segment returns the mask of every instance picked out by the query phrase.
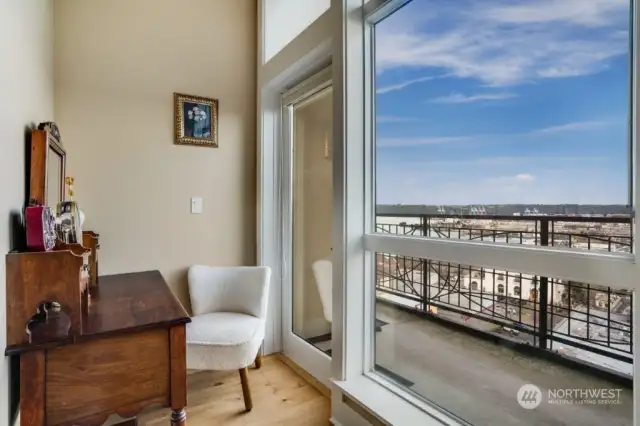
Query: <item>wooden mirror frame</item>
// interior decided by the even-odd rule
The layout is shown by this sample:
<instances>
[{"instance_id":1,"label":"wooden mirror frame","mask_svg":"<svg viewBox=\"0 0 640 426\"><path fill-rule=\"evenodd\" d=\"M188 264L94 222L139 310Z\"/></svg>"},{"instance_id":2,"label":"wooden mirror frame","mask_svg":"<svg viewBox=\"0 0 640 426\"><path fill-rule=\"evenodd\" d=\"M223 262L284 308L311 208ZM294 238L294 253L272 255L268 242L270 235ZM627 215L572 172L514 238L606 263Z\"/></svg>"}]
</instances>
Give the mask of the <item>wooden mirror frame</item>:
<instances>
[{"instance_id":1,"label":"wooden mirror frame","mask_svg":"<svg viewBox=\"0 0 640 426\"><path fill-rule=\"evenodd\" d=\"M61 161L60 200L56 200L56 205L63 200L64 196L66 160L66 152L61 144L59 131L55 123L48 122L39 124L37 129L32 130L30 146L30 167L29 198L28 203L34 199L36 203L47 206L50 204L47 198L48 157L51 153L50 150L61 157Z\"/></svg>"}]
</instances>

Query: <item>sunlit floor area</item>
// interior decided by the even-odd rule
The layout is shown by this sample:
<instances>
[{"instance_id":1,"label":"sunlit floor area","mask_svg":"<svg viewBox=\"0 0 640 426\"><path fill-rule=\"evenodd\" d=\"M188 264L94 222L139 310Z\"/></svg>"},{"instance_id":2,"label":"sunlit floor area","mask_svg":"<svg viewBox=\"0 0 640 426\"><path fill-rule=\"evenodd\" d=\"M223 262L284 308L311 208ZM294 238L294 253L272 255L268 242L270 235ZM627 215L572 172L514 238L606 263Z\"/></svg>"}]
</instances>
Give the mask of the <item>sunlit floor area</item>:
<instances>
[{"instance_id":1,"label":"sunlit floor area","mask_svg":"<svg viewBox=\"0 0 640 426\"><path fill-rule=\"evenodd\" d=\"M253 402L253 410L245 413L239 375L237 371L226 372L190 371L188 378L188 388L187 425L192 426L237 425L328 426L330 415L330 401L287 366L276 356L265 357L261 369L249 369L249 379ZM151 409L139 415L139 425L157 426L169 424L170 409Z\"/></svg>"},{"instance_id":2,"label":"sunlit floor area","mask_svg":"<svg viewBox=\"0 0 640 426\"><path fill-rule=\"evenodd\" d=\"M537 425L556 426L571 424L586 426L603 426L631 425L633 413L632 390L621 385L595 376L584 369L578 370L544 359L458 331L383 303L377 302L377 318L387 323L376 335L376 364L388 375L417 393L428 398L463 419L476 426L508 425L512 426ZM620 389L620 402L615 405L552 405L544 402L534 409L524 409L518 404L516 396L520 386L530 383L535 384L544 392L549 389L601 389Z\"/></svg>"}]
</instances>

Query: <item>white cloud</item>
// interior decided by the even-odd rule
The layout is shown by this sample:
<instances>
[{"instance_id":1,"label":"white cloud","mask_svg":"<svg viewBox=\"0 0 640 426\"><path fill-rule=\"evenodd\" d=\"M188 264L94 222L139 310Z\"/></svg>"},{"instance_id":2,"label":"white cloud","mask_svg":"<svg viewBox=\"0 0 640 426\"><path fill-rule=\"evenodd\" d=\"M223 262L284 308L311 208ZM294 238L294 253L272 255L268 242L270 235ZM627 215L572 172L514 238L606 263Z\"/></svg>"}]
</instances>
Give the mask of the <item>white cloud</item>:
<instances>
[{"instance_id":1,"label":"white cloud","mask_svg":"<svg viewBox=\"0 0 640 426\"><path fill-rule=\"evenodd\" d=\"M544 134L565 132L574 131L583 131L601 127L605 126L609 123L605 121L582 121L578 122L572 122L554 126L538 129L531 132L531 134Z\"/></svg>"},{"instance_id":2,"label":"white cloud","mask_svg":"<svg viewBox=\"0 0 640 426\"><path fill-rule=\"evenodd\" d=\"M522 174L517 174L514 178L515 181L520 182L532 182L535 180L535 176L531 174L525 173L520 173Z\"/></svg>"},{"instance_id":3,"label":"white cloud","mask_svg":"<svg viewBox=\"0 0 640 426\"><path fill-rule=\"evenodd\" d=\"M519 138L554 134L566 132L581 132L599 128L610 124L609 122L601 120L593 120L591 121L582 121L565 123L533 130L525 133L499 134L478 134L457 136L435 137L413 137L399 138L385 137L377 138L376 145L379 148L403 147L428 145L457 142L488 140L494 140L498 138L505 139L511 139L514 143L518 143ZM405 117L397 117L389 116L390 122L400 122L405 121ZM483 161L495 161L495 158L507 159L515 157L496 157L492 159L480 159ZM543 159L552 157L537 157Z\"/></svg>"},{"instance_id":4,"label":"white cloud","mask_svg":"<svg viewBox=\"0 0 640 426\"><path fill-rule=\"evenodd\" d=\"M629 8L629 0L540 0L527 3L506 2L484 9L483 17L507 24L562 22L592 27L604 26L609 25L618 19L621 11Z\"/></svg>"},{"instance_id":5,"label":"white cloud","mask_svg":"<svg viewBox=\"0 0 640 426\"><path fill-rule=\"evenodd\" d=\"M489 170L494 167L498 167L502 168L511 166L518 167L534 164L544 168L557 167L561 169L566 164L576 164L580 163L580 167L587 168L600 165L610 160L610 158L605 156L539 156L541 155L527 156L499 156L467 158L447 160L411 161L403 161L401 167L404 169L415 169L428 168L432 170L439 168L447 170L457 169L482 168Z\"/></svg>"},{"instance_id":6,"label":"white cloud","mask_svg":"<svg viewBox=\"0 0 640 426\"><path fill-rule=\"evenodd\" d=\"M519 138L547 135L568 132L581 132L599 128L609 125L609 121L599 120L593 120L589 121L584 121L572 122L536 129L528 132L522 133L486 134L477 134L456 136L436 137L407 137L403 138L383 137L376 138L376 146L380 148L404 147L429 145L456 142L491 140L495 140L499 138L505 140L511 140L515 143L519 142ZM526 157L494 157L490 158L480 158L472 161L476 162L481 161L486 163L499 161L503 163L510 161L516 158L528 158ZM404 117L388 116L379 116L377 122L402 122L411 121L412 119ZM556 158L569 159L574 157L527 157L537 160L551 159ZM583 157L581 158L602 159L604 157Z\"/></svg>"},{"instance_id":7,"label":"white cloud","mask_svg":"<svg viewBox=\"0 0 640 426\"><path fill-rule=\"evenodd\" d=\"M416 119L411 117L396 116L392 116L380 115L376 117L376 122L381 123L394 123L407 122L416 121Z\"/></svg>"},{"instance_id":8,"label":"white cloud","mask_svg":"<svg viewBox=\"0 0 640 426\"><path fill-rule=\"evenodd\" d=\"M615 168L616 160L606 156L538 155L529 156L524 155L520 156L462 157L456 156L452 158L432 159L411 158L395 161L388 159L381 159L377 166L377 172L386 179L396 182L398 174L405 171L427 170L432 174L442 174L446 176L436 179L441 182L450 179L452 173L461 178L468 175L473 181L475 176L497 173L502 173L506 176L523 182L538 180L538 174L526 173L522 171L533 167L537 170L564 170L568 167L584 170L611 169Z\"/></svg>"},{"instance_id":9,"label":"white cloud","mask_svg":"<svg viewBox=\"0 0 640 426\"><path fill-rule=\"evenodd\" d=\"M399 83L382 87L377 89L376 92L378 94L383 94L395 91L401 90L411 85L440 78L444 78L447 76L427 76L424 77L408 80L403 81Z\"/></svg>"},{"instance_id":10,"label":"white cloud","mask_svg":"<svg viewBox=\"0 0 640 426\"><path fill-rule=\"evenodd\" d=\"M519 173L515 175L501 176L496 176L488 177L483 180L484 184L493 186L497 186L505 188L514 189L519 189L523 190L525 185L529 184L535 181L535 176L531 174L527 173Z\"/></svg>"},{"instance_id":11,"label":"white cloud","mask_svg":"<svg viewBox=\"0 0 640 426\"><path fill-rule=\"evenodd\" d=\"M428 137L426 138L378 138L376 142L376 147L380 148L417 146L457 142L468 140L470 137Z\"/></svg>"},{"instance_id":12,"label":"white cloud","mask_svg":"<svg viewBox=\"0 0 640 426\"><path fill-rule=\"evenodd\" d=\"M629 2L624 0L541 0L525 2L512 2L504 0L457 0L454 4L424 0L413 2L379 24L376 33L376 58L379 71L400 67L432 67L455 77L476 79L490 86L507 86L543 79L594 74L607 68L612 58L625 54L628 49L627 35ZM421 8L439 11L435 19L431 15L425 19L434 20L428 26L414 21L421 13Z\"/></svg>"},{"instance_id":13,"label":"white cloud","mask_svg":"<svg viewBox=\"0 0 640 426\"><path fill-rule=\"evenodd\" d=\"M456 104L471 103L481 101L493 101L510 99L518 96L517 94L505 92L500 93L485 93L470 95L465 95L458 93L452 93L449 95L442 97L434 98L429 101L435 103L448 104Z\"/></svg>"}]
</instances>

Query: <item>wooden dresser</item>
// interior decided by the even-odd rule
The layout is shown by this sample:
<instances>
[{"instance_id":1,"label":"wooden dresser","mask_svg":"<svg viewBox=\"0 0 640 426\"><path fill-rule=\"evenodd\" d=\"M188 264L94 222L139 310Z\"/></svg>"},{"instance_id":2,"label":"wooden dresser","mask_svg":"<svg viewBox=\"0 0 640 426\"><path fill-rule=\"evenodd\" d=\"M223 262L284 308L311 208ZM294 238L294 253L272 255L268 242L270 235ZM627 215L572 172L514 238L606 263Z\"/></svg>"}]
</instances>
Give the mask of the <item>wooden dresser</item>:
<instances>
[{"instance_id":1,"label":"wooden dresser","mask_svg":"<svg viewBox=\"0 0 640 426\"><path fill-rule=\"evenodd\" d=\"M186 374L186 346L185 325L190 321L189 316L170 290L159 271L100 276L100 285L91 290L78 322L65 317L66 325L54 324L62 319L55 317L46 321L45 328L32 334L31 340L9 345L5 351L5 355L20 355L20 394L21 426L97 426L103 424L109 415L115 413L126 418L136 416L140 410L151 404L158 404L171 408L171 426L186 426L185 408L187 401ZM19 279L17 274L7 279Z\"/></svg>"}]
</instances>

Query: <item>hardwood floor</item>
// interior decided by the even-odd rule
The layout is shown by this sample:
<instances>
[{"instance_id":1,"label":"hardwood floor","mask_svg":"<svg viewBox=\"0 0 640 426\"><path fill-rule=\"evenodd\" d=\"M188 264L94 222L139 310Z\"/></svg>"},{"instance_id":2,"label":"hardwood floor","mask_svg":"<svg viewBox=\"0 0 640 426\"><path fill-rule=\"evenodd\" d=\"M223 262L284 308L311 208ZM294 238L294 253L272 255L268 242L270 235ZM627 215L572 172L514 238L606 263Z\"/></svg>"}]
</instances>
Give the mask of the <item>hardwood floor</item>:
<instances>
[{"instance_id":1,"label":"hardwood floor","mask_svg":"<svg viewBox=\"0 0 640 426\"><path fill-rule=\"evenodd\" d=\"M267 426L271 425L288 426L330 426L330 400L320 393L281 361L278 356L269 356L262 359L262 367L258 370L250 368L248 376L253 402L253 411L244 413L244 405L239 375L237 371L223 372L198 371L188 374L188 387L187 426L210 426L214 425L235 426ZM153 409L140 414L139 425L156 426L168 426L170 409Z\"/></svg>"}]
</instances>

